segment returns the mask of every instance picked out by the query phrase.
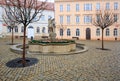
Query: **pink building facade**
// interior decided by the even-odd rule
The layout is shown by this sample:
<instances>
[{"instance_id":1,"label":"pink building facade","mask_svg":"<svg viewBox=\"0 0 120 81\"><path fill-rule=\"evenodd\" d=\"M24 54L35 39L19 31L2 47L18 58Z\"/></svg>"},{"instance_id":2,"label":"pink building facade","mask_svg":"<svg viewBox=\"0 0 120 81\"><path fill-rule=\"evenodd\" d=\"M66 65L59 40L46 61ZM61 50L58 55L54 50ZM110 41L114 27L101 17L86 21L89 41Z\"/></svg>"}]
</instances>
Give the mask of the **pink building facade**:
<instances>
[{"instance_id":1,"label":"pink building facade","mask_svg":"<svg viewBox=\"0 0 120 81\"><path fill-rule=\"evenodd\" d=\"M57 38L60 39L62 38L67 39L77 38L81 40L101 40L102 32L102 31L99 27L95 27L92 23L93 19L94 18L97 11L100 10L108 10L113 12L114 14L114 18L116 22L111 26L105 29L104 32L104 40L120 40L120 0L55 0L55 14L56 28Z\"/></svg>"}]
</instances>

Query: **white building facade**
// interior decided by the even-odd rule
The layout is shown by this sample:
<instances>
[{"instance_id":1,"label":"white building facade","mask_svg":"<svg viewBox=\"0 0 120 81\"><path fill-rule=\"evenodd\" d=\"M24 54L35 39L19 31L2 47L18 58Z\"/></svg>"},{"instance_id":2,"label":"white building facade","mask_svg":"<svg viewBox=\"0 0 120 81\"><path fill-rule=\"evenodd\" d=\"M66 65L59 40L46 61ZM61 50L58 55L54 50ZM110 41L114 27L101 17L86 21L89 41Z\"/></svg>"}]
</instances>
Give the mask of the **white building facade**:
<instances>
[{"instance_id":1,"label":"white building facade","mask_svg":"<svg viewBox=\"0 0 120 81\"><path fill-rule=\"evenodd\" d=\"M32 23L31 23L27 26L26 35L27 38L31 38L32 37L37 38L41 38L43 36L48 36L48 19L50 18L54 18L54 3L51 3L47 2L47 3L49 6L49 8L48 8L42 12L42 15L39 21ZM11 31L11 30L4 22L2 18L2 17L4 13L4 9L0 6L0 37L11 37L12 32ZM22 24L20 24L14 28L14 35L16 38L23 37L23 35L24 29L22 28L24 28ZM38 17L34 18L37 19L37 18Z\"/></svg>"}]
</instances>

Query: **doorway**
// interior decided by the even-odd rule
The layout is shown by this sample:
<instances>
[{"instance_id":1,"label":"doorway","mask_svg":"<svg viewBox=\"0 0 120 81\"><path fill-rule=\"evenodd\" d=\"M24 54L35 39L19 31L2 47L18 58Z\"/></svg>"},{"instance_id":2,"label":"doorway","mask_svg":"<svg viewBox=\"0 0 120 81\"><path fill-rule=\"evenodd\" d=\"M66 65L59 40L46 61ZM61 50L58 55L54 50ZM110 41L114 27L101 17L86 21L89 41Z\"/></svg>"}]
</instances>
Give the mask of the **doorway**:
<instances>
[{"instance_id":1,"label":"doorway","mask_svg":"<svg viewBox=\"0 0 120 81\"><path fill-rule=\"evenodd\" d=\"M90 40L91 38L91 29L90 28L86 28L86 40Z\"/></svg>"},{"instance_id":2,"label":"doorway","mask_svg":"<svg viewBox=\"0 0 120 81\"><path fill-rule=\"evenodd\" d=\"M34 29L31 25L30 27L29 25L28 30L27 38L29 38L33 37L34 39Z\"/></svg>"}]
</instances>

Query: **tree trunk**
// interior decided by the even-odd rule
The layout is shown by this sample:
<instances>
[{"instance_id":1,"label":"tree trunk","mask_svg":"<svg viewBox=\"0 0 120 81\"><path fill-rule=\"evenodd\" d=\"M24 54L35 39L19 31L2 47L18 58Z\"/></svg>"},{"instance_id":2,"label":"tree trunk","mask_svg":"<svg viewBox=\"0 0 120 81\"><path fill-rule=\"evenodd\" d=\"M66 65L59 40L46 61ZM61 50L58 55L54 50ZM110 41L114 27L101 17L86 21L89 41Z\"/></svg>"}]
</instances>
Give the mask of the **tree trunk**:
<instances>
[{"instance_id":1,"label":"tree trunk","mask_svg":"<svg viewBox=\"0 0 120 81\"><path fill-rule=\"evenodd\" d=\"M26 61L25 56L26 44L26 27L28 27L24 25L24 30L23 43L23 52L22 61L23 67L25 67Z\"/></svg>"},{"instance_id":2,"label":"tree trunk","mask_svg":"<svg viewBox=\"0 0 120 81\"><path fill-rule=\"evenodd\" d=\"M104 33L104 29L102 29L102 51L104 48L104 41L103 37Z\"/></svg>"},{"instance_id":3,"label":"tree trunk","mask_svg":"<svg viewBox=\"0 0 120 81\"><path fill-rule=\"evenodd\" d=\"M14 36L13 38L14 34L13 29L12 27L12 35L11 42L12 46L13 44Z\"/></svg>"}]
</instances>

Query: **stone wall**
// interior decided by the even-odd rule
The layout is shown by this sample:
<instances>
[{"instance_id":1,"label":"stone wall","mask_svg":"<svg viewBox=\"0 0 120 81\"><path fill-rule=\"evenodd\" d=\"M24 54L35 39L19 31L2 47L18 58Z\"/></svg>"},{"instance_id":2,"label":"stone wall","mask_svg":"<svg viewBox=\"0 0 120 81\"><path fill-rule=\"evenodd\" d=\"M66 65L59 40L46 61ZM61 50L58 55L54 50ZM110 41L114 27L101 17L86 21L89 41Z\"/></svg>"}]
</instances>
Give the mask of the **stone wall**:
<instances>
[{"instance_id":1,"label":"stone wall","mask_svg":"<svg viewBox=\"0 0 120 81\"><path fill-rule=\"evenodd\" d=\"M56 45L46 45L41 44L37 45L29 45L29 52L37 52L50 53L55 52L56 53L60 53L69 52L76 49L76 44L70 44Z\"/></svg>"}]
</instances>

